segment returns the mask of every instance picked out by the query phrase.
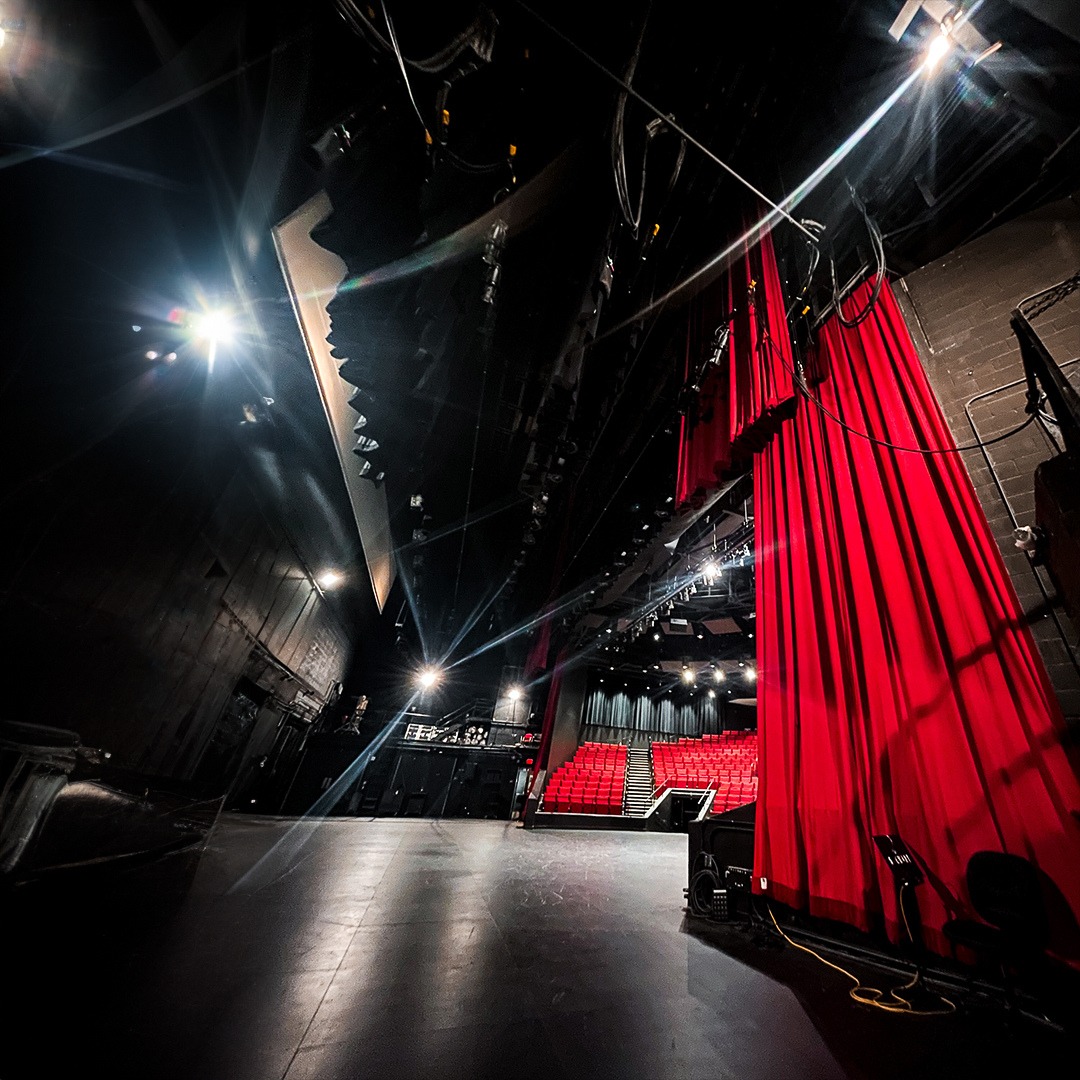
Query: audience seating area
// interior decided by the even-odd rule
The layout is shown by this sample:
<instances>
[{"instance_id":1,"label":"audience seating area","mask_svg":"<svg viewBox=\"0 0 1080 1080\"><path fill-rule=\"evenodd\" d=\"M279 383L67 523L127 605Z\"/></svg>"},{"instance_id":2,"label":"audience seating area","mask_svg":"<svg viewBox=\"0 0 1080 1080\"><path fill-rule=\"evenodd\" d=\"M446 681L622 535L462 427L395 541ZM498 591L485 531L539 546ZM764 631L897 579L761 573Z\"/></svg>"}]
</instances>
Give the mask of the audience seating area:
<instances>
[{"instance_id":1,"label":"audience seating area","mask_svg":"<svg viewBox=\"0 0 1080 1080\"><path fill-rule=\"evenodd\" d=\"M546 786L542 807L543 811L567 813L621 814L628 747L619 744L597 743L585 743L577 749L573 758L557 768Z\"/></svg>"},{"instance_id":2,"label":"audience seating area","mask_svg":"<svg viewBox=\"0 0 1080 1080\"><path fill-rule=\"evenodd\" d=\"M653 742L652 747L652 761L657 795L670 788L685 789L703 789L716 788L712 806L712 813L720 813L754 801L757 793L757 737L755 732L729 732L698 738L681 738L674 742Z\"/></svg>"}]
</instances>

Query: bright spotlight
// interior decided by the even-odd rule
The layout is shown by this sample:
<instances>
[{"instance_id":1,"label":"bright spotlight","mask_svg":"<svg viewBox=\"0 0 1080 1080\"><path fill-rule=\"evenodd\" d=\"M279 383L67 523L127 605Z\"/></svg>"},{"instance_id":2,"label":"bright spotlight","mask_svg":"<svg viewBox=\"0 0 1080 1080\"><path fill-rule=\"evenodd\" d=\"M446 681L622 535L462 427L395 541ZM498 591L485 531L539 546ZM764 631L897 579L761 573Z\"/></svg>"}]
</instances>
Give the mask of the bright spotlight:
<instances>
[{"instance_id":1,"label":"bright spotlight","mask_svg":"<svg viewBox=\"0 0 1080 1080\"><path fill-rule=\"evenodd\" d=\"M713 689L709 689L708 692L708 696L710 699L714 699L716 695L715 696L715 692Z\"/></svg>"},{"instance_id":2,"label":"bright spotlight","mask_svg":"<svg viewBox=\"0 0 1080 1080\"><path fill-rule=\"evenodd\" d=\"M421 689L426 690L433 688L438 682L440 678L440 672L435 668L429 667L422 670L419 674L417 680Z\"/></svg>"},{"instance_id":3,"label":"bright spotlight","mask_svg":"<svg viewBox=\"0 0 1080 1080\"><path fill-rule=\"evenodd\" d=\"M320 588L327 590L331 590L339 586L344 580L344 576L341 572L334 569L327 569L317 576L316 581Z\"/></svg>"},{"instance_id":4,"label":"bright spotlight","mask_svg":"<svg viewBox=\"0 0 1080 1080\"><path fill-rule=\"evenodd\" d=\"M757 677L755 669L751 667L749 667L745 670L744 675L746 681L750 682L754 682Z\"/></svg>"},{"instance_id":5,"label":"bright spotlight","mask_svg":"<svg viewBox=\"0 0 1080 1080\"><path fill-rule=\"evenodd\" d=\"M517 701L521 699L523 692L520 687L514 686L509 689L508 694L508 698L512 701Z\"/></svg>"},{"instance_id":6,"label":"bright spotlight","mask_svg":"<svg viewBox=\"0 0 1080 1080\"><path fill-rule=\"evenodd\" d=\"M715 561L710 559L702 566L702 574L709 583L716 579L720 573L720 569L718 565Z\"/></svg>"},{"instance_id":7,"label":"bright spotlight","mask_svg":"<svg viewBox=\"0 0 1080 1080\"><path fill-rule=\"evenodd\" d=\"M193 329L197 338L214 344L227 343L235 336L235 329L232 314L225 310L221 309L200 314L194 321Z\"/></svg>"},{"instance_id":8,"label":"bright spotlight","mask_svg":"<svg viewBox=\"0 0 1080 1080\"><path fill-rule=\"evenodd\" d=\"M689 669L684 669L682 673L682 680L688 684L695 682L695 675L693 671Z\"/></svg>"},{"instance_id":9,"label":"bright spotlight","mask_svg":"<svg viewBox=\"0 0 1080 1080\"><path fill-rule=\"evenodd\" d=\"M942 25L940 33L933 36L927 49L925 63L925 68L928 73L932 74L952 48L953 43L945 26Z\"/></svg>"},{"instance_id":10,"label":"bright spotlight","mask_svg":"<svg viewBox=\"0 0 1080 1080\"><path fill-rule=\"evenodd\" d=\"M725 681L725 671L717 669L714 673L714 681L718 683Z\"/></svg>"}]
</instances>

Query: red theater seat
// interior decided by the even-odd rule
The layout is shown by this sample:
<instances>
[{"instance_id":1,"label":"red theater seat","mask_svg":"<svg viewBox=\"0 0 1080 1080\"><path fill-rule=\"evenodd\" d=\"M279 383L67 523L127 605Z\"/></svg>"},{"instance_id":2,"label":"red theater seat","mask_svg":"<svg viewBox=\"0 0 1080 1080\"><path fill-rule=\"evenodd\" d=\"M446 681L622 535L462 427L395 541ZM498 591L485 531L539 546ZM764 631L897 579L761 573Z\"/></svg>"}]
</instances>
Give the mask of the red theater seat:
<instances>
[{"instance_id":1,"label":"red theater seat","mask_svg":"<svg viewBox=\"0 0 1080 1080\"><path fill-rule=\"evenodd\" d=\"M655 786L659 793L671 788L695 790L717 790L712 802L712 812L719 813L753 801L756 796L757 737L755 732L723 732L696 739L681 737L674 742L658 742L651 744Z\"/></svg>"},{"instance_id":2,"label":"red theater seat","mask_svg":"<svg viewBox=\"0 0 1080 1080\"><path fill-rule=\"evenodd\" d=\"M627 752L626 746L615 744L585 743L577 749L573 758L559 766L552 775L545 790L542 807L544 811L607 814L621 814Z\"/></svg>"}]
</instances>

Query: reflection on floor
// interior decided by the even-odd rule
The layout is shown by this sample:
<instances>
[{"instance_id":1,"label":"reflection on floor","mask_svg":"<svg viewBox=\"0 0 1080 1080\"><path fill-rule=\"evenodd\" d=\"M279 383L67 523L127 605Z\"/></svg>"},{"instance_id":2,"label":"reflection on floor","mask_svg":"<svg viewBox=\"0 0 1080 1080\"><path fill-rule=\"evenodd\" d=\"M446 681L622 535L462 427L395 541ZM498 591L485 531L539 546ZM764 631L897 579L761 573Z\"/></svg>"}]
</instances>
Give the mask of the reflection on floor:
<instances>
[{"instance_id":1,"label":"reflection on floor","mask_svg":"<svg viewBox=\"0 0 1080 1080\"><path fill-rule=\"evenodd\" d=\"M18 1002L6 1010L0 1069L5 1080L88 1072L144 1080L319 1080L529 1076L544 1080L566 1077L715 1078L963 1077L1001 1074L1012 1061L1028 1075L1059 1050L1044 1034L1010 1030L997 1012L969 1007L953 1018L920 1020L875 1014L849 1000L845 980L793 950L722 949L688 930L683 911L687 837L649 833L524 831L515 825L493 822L335 820L316 825L225 817L183 893L179 858L112 878L19 889L7 899L5 980Z\"/></svg>"}]
</instances>

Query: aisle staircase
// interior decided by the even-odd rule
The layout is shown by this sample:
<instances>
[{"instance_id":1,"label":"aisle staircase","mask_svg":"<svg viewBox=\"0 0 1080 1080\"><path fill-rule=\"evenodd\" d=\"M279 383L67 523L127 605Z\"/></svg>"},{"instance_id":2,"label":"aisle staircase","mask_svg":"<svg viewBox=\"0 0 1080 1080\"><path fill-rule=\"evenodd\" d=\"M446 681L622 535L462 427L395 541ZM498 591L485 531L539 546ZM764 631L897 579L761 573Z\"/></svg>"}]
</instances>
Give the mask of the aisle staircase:
<instances>
[{"instance_id":1,"label":"aisle staircase","mask_svg":"<svg viewBox=\"0 0 1080 1080\"><path fill-rule=\"evenodd\" d=\"M623 814L632 817L645 817L653 803L654 785L650 747L629 747L627 758L623 802Z\"/></svg>"}]
</instances>

